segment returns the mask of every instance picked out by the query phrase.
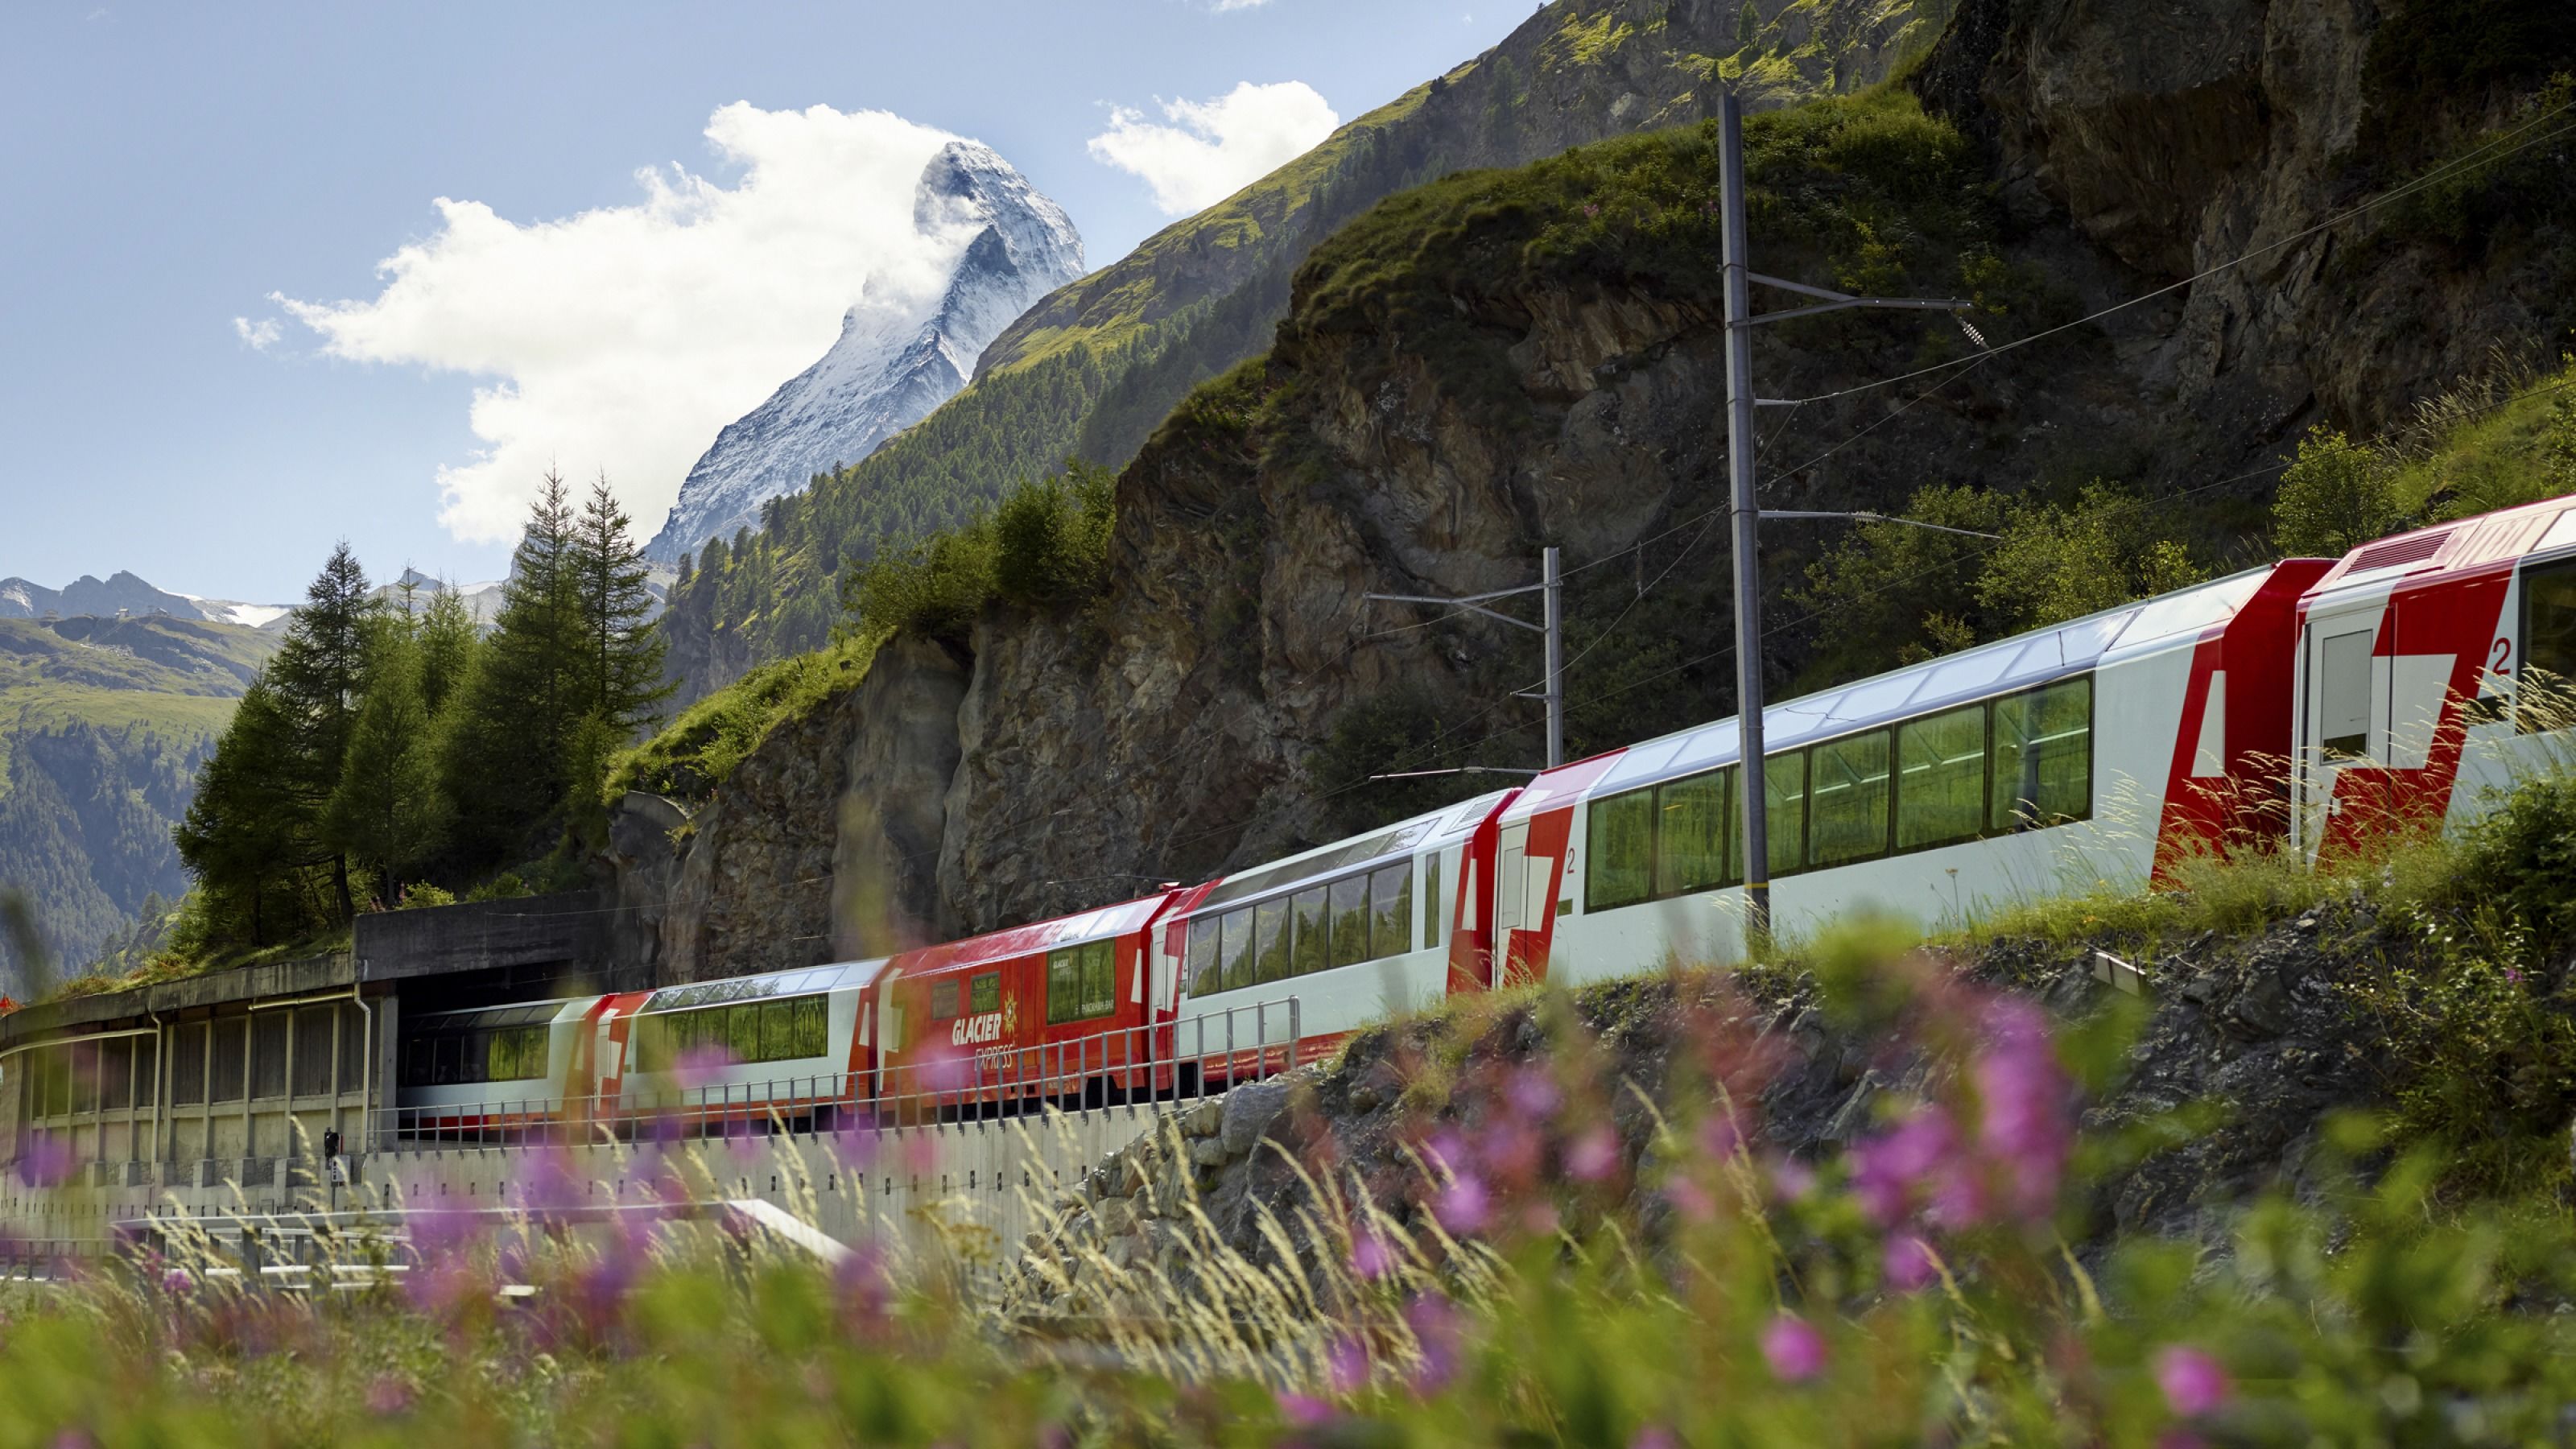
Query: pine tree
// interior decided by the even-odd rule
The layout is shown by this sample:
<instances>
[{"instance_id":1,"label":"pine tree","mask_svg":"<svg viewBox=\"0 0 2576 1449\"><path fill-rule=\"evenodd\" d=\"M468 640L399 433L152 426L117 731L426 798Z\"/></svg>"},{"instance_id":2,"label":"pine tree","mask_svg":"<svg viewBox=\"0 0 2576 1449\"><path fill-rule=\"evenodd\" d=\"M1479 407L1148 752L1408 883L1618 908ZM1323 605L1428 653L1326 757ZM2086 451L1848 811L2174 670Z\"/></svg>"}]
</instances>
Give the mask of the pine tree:
<instances>
[{"instance_id":1,"label":"pine tree","mask_svg":"<svg viewBox=\"0 0 2576 1449\"><path fill-rule=\"evenodd\" d=\"M435 767L433 719L423 693L423 650L401 630L384 630L371 660L366 695L352 730L342 777L324 813L324 833L337 851L375 867L381 896L389 905L412 870L433 855L444 829L446 809Z\"/></svg>"},{"instance_id":2,"label":"pine tree","mask_svg":"<svg viewBox=\"0 0 2576 1449\"><path fill-rule=\"evenodd\" d=\"M534 830L564 799L568 743L585 717L594 674L585 667L584 627L575 516L560 476L549 470L517 550L492 632L478 649L443 750L443 776L454 807L453 839L469 866L490 866L518 856L535 844Z\"/></svg>"},{"instance_id":3,"label":"pine tree","mask_svg":"<svg viewBox=\"0 0 2576 1449\"><path fill-rule=\"evenodd\" d=\"M360 565L345 540L338 544L307 592L307 602L293 612L283 645L264 671L294 725L297 740L293 765L280 781L289 807L299 814L298 834L321 837L320 818L341 778L363 688L375 623L381 611ZM342 919L354 913L345 852L331 854L333 886Z\"/></svg>"},{"instance_id":4,"label":"pine tree","mask_svg":"<svg viewBox=\"0 0 2576 1449\"><path fill-rule=\"evenodd\" d=\"M602 721L620 742L659 717L654 707L674 689L661 678L666 643L648 621L653 601L640 545L633 539L630 518L618 505L603 472L595 482L575 529L571 553L577 563L588 680L587 716Z\"/></svg>"},{"instance_id":5,"label":"pine tree","mask_svg":"<svg viewBox=\"0 0 2576 1449\"><path fill-rule=\"evenodd\" d=\"M451 700L460 696L475 662L481 639L473 611L451 584L444 583L429 599L411 632L420 652L420 689L425 709L434 720L442 714Z\"/></svg>"},{"instance_id":6,"label":"pine tree","mask_svg":"<svg viewBox=\"0 0 2576 1449\"><path fill-rule=\"evenodd\" d=\"M246 927L253 945L268 945L270 920L266 909L271 885L294 875L321 856L308 813L291 796L285 782L302 771L296 712L265 675L253 681L199 776L190 808L173 834L178 851L212 905L235 928Z\"/></svg>"}]
</instances>

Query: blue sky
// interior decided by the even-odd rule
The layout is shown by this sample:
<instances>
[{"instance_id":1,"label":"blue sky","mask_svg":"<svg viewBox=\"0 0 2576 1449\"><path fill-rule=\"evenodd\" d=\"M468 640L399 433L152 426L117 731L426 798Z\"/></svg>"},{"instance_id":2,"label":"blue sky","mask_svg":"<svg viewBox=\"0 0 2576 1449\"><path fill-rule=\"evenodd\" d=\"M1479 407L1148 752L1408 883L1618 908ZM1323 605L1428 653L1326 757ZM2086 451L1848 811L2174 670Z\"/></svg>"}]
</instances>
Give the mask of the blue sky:
<instances>
[{"instance_id":1,"label":"blue sky","mask_svg":"<svg viewBox=\"0 0 2576 1449\"><path fill-rule=\"evenodd\" d=\"M656 248L641 169L727 202L753 169L834 154L799 139L829 129L840 146L941 131L989 143L1072 214L1096 268L1170 220L1232 167L1314 130L1324 108L1346 121L1492 44L1530 14L1529 0L1265 0L1134 0L1127 4L797 5L150 6L17 0L0 14L0 509L0 572L52 586L123 567L172 590L251 601L291 601L340 536L382 577L408 564L468 580L504 570L507 544L461 537L440 473L581 436L578 369L540 407L537 374L555 349L580 352L583 308L532 306L510 347L531 364L507 449L468 419L477 392L506 380L457 370L504 289L433 200L481 203L518 251L561 219L610 208L587 232ZM740 366L831 335L843 301L826 296L729 345L737 375L705 392L741 391ZM703 334L688 318L757 308L730 294L673 317L651 386L683 385ZM796 278L765 238L802 222L736 226L721 272ZM378 264L408 245L432 252L402 304ZM729 157L707 134L721 109L770 140ZM611 476L667 473L670 449L630 441ZM294 303L360 306L336 335L299 321ZM557 449L567 474L601 464ZM661 517L638 501L641 533Z\"/></svg>"}]
</instances>

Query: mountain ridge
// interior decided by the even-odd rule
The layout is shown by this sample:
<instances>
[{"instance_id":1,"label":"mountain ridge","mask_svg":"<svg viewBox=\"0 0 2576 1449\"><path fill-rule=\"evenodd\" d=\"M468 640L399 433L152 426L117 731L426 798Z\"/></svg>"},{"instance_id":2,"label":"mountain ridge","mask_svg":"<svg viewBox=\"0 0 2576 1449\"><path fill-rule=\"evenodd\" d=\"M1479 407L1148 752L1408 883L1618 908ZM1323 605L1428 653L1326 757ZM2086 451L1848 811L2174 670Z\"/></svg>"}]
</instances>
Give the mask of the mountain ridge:
<instances>
[{"instance_id":1,"label":"mountain ridge","mask_svg":"<svg viewBox=\"0 0 2576 1449\"><path fill-rule=\"evenodd\" d=\"M944 285L931 299L865 299L848 309L833 347L748 414L727 425L693 466L666 521L644 550L647 558L666 565L760 521L761 508L773 498L794 494L837 466L856 462L963 388L989 340L1034 299L1082 273L1082 243L1068 216L988 146L953 141L926 163L916 192L913 221L921 232L966 237Z\"/></svg>"}]
</instances>

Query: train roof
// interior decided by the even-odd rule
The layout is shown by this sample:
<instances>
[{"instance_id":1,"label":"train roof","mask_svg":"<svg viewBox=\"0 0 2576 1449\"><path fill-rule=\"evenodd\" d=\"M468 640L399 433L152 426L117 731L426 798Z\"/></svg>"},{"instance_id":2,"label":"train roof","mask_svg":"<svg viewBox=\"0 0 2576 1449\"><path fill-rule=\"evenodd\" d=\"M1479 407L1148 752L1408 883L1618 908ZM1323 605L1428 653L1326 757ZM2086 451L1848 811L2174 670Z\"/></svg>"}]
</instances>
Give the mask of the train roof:
<instances>
[{"instance_id":1,"label":"train roof","mask_svg":"<svg viewBox=\"0 0 2576 1449\"><path fill-rule=\"evenodd\" d=\"M640 1014L683 1010L771 998L812 994L840 988L867 985L887 963L887 957L814 966L788 971L691 983L657 989L638 1010Z\"/></svg>"},{"instance_id":2,"label":"train roof","mask_svg":"<svg viewBox=\"0 0 2576 1449\"><path fill-rule=\"evenodd\" d=\"M2306 609L2344 592L2370 592L2433 575L2479 571L2535 554L2576 547L2576 498L2560 497L2430 526L2366 543L2348 553L2302 596L2301 607Z\"/></svg>"},{"instance_id":3,"label":"train roof","mask_svg":"<svg viewBox=\"0 0 2576 1449\"><path fill-rule=\"evenodd\" d=\"M1766 754L2074 676L2111 659L2135 656L2196 641L2209 628L2233 618L2281 565L2271 564L1795 699L1767 704L1763 718ZM1562 766L1537 777L1504 812L1505 821L1518 821L1584 797L1695 774L1740 760L1739 720L1730 717Z\"/></svg>"},{"instance_id":4,"label":"train roof","mask_svg":"<svg viewBox=\"0 0 2576 1449\"><path fill-rule=\"evenodd\" d=\"M964 969L1021 957L1088 941L1128 934L1148 927L1176 892L1166 891L1086 912L1021 925L961 940L928 946L898 956L895 963L907 974Z\"/></svg>"},{"instance_id":5,"label":"train roof","mask_svg":"<svg viewBox=\"0 0 2576 1449\"><path fill-rule=\"evenodd\" d=\"M403 1025L406 1030L491 1029L552 1023L571 1015L577 1018L580 1011L599 998L592 996L404 1014Z\"/></svg>"},{"instance_id":6,"label":"train roof","mask_svg":"<svg viewBox=\"0 0 2576 1449\"><path fill-rule=\"evenodd\" d=\"M1317 879L1384 862L1391 863L1429 847L1442 846L1469 835L1513 793L1509 789L1494 791L1425 813L1369 833L1340 840L1220 878L1191 908L1196 910L1233 905L1256 896L1297 888Z\"/></svg>"}]
</instances>

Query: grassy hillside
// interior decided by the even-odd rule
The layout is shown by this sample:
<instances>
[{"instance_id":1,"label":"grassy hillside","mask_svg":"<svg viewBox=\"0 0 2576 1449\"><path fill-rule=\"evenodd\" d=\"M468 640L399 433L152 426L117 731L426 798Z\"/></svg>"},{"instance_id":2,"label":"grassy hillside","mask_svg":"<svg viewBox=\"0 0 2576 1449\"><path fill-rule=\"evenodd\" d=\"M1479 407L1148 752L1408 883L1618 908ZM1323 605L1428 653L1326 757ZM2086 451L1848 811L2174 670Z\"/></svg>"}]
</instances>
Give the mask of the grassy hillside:
<instances>
[{"instance_id":1,"label":"grassy hillside","mask_svg":"<svg viewBox=\"0 0 2576 1449\"><path fill-rule=\"evenodd\" d=\"M252 675L277 645L277 637L234 625L153 617L124 619L0 620L0 887L25 893L56 966L83 963L155 893L174 898L187 887L169 832L192 797L194 777ZM0 941L0 991L24 991L28 966Z\"/></svg>"},{"instance_id":2,"label":"grassy hillside","mask_svg":"<svg viewBox=\"0 0 2576 1449\"><path fill-rule=\"evenodd\" d=\"M859 464L819 478L808 494L777 505L764 530L740 536L676 592L666 625L684 698L696 698L764 661L822 645L837 615L833 586L851 564L965 521L1015 480L1043 475L1070 456L1121 467L1190 388L1267 349L1274 324L1287 312L1291 276L1312 246L1384 197L1463 168L1520 165L1582 143L1700 118L1714 97L1712 78L1744 82L1758 105L1854 89L1885 74L1895 59L1929 40L1950 0L1802 0L1796 4L1670 6L1662 0L1557 0L1493 50L1348 123L1316 148L1216 205L1156 234L1123 259L1047 297L993 343L968 389Z\"/></svg>"}]
</instances>

